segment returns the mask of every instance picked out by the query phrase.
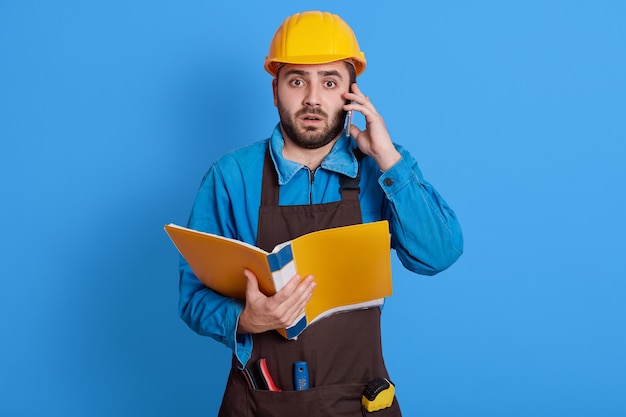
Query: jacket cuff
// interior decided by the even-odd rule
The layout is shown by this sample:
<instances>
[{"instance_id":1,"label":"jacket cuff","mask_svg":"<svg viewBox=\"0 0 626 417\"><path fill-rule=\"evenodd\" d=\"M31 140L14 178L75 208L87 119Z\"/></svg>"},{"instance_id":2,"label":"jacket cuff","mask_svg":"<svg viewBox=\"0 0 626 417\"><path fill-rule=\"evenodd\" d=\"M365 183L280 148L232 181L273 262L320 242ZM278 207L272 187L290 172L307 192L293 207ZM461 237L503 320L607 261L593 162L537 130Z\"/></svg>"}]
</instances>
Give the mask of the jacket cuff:
<instances>
[{"instance_id":1,"label":"jacket cuff","mask_svg":"<svg viewBox=\"0 0 626 417\"><path fill-rule=\"evenodd\" d=\"M383 172L378 179L379 184L387 196L391 196L398 192L401 189L411 182L416 180L416 176L415 173L403 157L389 169Z\"/></svg>"},{"instance_id":2,"label":"jacket cuff","mask_svg":"<svg viewBox=\"0 0 626 417\"><path fill-rule=\"evenodd\" d=\"M234 343L230 346L239 363L239 369L243 369L251 356L253 345L252 335L248 334L237 334L237 331L239 319L242 309L240 308L236 317L236 321L233 330L233 337Z\"/></svg>"}]
</instances>

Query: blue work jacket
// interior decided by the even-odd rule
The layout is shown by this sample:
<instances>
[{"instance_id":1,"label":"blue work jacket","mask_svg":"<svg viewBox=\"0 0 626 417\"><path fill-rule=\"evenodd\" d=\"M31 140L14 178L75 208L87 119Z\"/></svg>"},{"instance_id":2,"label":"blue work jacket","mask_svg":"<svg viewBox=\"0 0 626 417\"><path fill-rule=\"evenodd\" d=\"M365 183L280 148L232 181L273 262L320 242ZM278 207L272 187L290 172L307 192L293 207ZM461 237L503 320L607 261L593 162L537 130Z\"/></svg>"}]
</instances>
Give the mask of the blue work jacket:
<instances>
[{"instance_id":1,"label":"blue work jacket","mask_svg":"<svg viewBox=\"0 0 626 417\"><path fill-rule=\"evenodd\" d=\"M282 151L285 142L277 125L271 137L228 153L215 161L201 182L188 223L189 228L240 240L252 244L256 244L264 156L269 142L271 156L278 174L280 189L279 205L323 204L340 200L339 183L340 173L355 178L359 166L352 150L357 146L353 139L341 136L318 169L313 172L303 165L283 158ZM463 252L463 241L461 228L453 211L432 186L425 181L415 160L404 148L395 145L403 158L387 171L381 172L373 159L366 156L362 163L359 196L363 222L371 222L385 219L389 221L392 247L405 268L419 274L433 275L451 266ZM249 359L252 349L252 336L236 334L239 316L244 306L241 301L222 296L204 286L191 271L185 260L181 258L179 315L198 334L209 336L229 347L243 366Z\"/></svg>"}]
</instances>

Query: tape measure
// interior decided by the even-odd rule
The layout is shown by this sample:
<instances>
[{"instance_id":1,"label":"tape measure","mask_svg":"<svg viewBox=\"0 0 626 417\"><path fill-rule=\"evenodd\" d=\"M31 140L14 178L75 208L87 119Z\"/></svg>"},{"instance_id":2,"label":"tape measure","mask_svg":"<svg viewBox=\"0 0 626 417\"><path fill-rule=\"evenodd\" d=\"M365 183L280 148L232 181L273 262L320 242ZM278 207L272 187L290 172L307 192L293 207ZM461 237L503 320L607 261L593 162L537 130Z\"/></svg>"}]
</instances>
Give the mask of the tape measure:
<instances>
[{"instance_id":1,"label":"tape measure","mask_svg":"<svg viewBox=\"0 0 626 417\"><path fill-rule=\"evenodd\" d=\"M395 385L385 378L377 378L368 384L364 390L362 395L361 402L363 409L368 412L372 412L387 408L392 405L395 395Z\"/></svg>"}]
</instances>

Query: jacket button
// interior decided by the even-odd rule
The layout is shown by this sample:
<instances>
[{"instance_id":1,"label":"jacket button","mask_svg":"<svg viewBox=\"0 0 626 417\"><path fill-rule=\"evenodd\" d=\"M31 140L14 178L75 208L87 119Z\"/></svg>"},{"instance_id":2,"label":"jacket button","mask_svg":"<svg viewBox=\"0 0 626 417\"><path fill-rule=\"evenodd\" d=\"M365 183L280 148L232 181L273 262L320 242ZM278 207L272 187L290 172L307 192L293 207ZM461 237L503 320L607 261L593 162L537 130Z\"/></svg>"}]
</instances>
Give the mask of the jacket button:
<instances>
[{"instance_id":1,"label":"jacket button","mask_svg":"<svg viewBox=\"0 0 626 417\"><path fill-rule=\"evenodd\" d=\"M395 181L391 178L385 178L384 183L384 185L388 186L392 186L394 182Z\"/></svg>"}]
</instances>

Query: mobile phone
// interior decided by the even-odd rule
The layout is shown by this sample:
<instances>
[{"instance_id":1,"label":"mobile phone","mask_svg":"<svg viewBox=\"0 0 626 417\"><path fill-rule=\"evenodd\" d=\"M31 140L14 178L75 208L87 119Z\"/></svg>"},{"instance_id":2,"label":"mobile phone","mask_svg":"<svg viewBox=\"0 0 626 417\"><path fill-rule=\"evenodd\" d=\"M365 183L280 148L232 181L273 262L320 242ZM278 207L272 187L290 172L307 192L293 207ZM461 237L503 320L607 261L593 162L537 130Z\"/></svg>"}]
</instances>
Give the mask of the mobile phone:
<instances>
[{"instance_id":1,"label":"mobile phone","mask_svg":"<svg viewBox=\"0 0 626 417\"><path fill-rule=\"evenodd\" d=\"M352 124L353 111L351 110L347 112L346 119L345 134L346 138L350 139L350 128ZM346 104L350 104L355 103L352 101L346 100ZM352 93L352 86L351 85L348 92Z\"/></svg>"},{"instance_id":2,"label":"mobile phone","mask_svg":"<svg viewBox=\"0 0 626 417\"><path fill-rule=\"evenodd\" d=\"M345 132L346 138L349 138L350 136L350 128L352 123L352 119L353 111L351 110L347 112L346 119L346 123Z\"/></svg>"}]
</instances>

